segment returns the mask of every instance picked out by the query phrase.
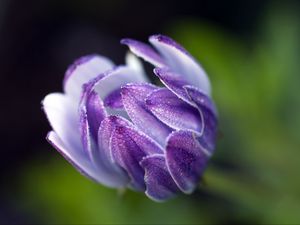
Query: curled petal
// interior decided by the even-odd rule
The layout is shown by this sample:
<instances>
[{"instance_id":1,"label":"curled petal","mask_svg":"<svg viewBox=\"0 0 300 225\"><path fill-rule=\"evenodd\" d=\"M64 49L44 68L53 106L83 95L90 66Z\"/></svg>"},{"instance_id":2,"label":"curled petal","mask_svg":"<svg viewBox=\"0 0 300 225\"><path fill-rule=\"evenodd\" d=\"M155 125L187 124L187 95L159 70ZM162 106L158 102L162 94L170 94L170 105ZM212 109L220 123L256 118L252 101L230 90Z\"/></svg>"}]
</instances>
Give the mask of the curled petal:
<instances>
[{"instance_id":1,"label":"curled petal","mask_svg":"<svg viewBox=\"0 0 300 225\"><path fill-rule=\"evenodd\" d=\"M104 101L108 100L104 100L113 93L119 94L114 96L115 99L120 99L120 91L119 93L118 91L122 86L128 83L135 82L142 82L147 81L147 80L144 75L126 66L119 66L106 75L106 76L95 83L94 88L95 90ZM111 110L107 109L108 113L110 114L114 114L124 116L125 118L127 117L126 113L122 110Z\"/></svg>"},{"instance_id":2,"label":"curled petal","mask_svg":"<svg viewBox=\"0 0 300 225\"><path fill-rule=\"evenodd\" d=\"M122 187L126 185L124 181L115 176L111 176L111 174L108 174L104 173L96 168L93 163L91 163L88 157L83 152L73 148L67 148L58 136L54 131L52 131L48 133L47 138L48 142L59 152L60 152L65 159L77 169L80 173L89 178L95 181L103 184L109 187L115 187L113 188Z\"/></svg>"},{"instance_id":3,"label":"curled petal","mask_svg":"<svg viewBox=\"0 0 300 225\"><path fill-rule=\"evenodd\" d=\"M172 177L171 177L166 165L164 155L155 155L147 156L139 163L145 171L145 175L146 193L147 196L155 201L165 201L169 199L174 197L179 190Z\"/></svg>"},{"instance_id":4,"label":"curled petal","mask_svg":"<svg viewBox=\"0 0 300 225\"><path fill-rule=\"evenodd\" d=\"M166 36L160 35L154 35L149 38L149 40L165 59L167 64L169 68L170 67L172 71L176 72L178 74L182 75L182 79L186 80L190 85L194 85L203 91L205 94L210 95L210 89L211 89L209 80L204 70L186 50L172 39Z\"/></svg>"},{"instance_id":5,"label":"curled petal","mask_svg":"<svg viewBox=\"0 0 300 225\"><path fill-rule=\"evenodd\" d=\"M146 44L136 40L130 39L123 39L122 38L121 43L127 45L131 51L132 52L136 55L142 58L146 61L149 62L154 65L160 67L165 65L164 62L164 61L158 53L150 46Z\"/></svg>"},{"instance_id":6,"label":"curled petal","mask_svg":"<svg viewBox=\"0 0 300 225\"><path fill-rule=\"evenodd\" d=\"M125 170L126 170L131 179L131 185L134 189L143 191L145 189L144 176L144 171L139 163L145 156L154 154L158 153L162 153L162 149L152 140L140 132L131 127L125 126L117 126L114 131L111 138L111 149L113 158L117 164L121 166Z\"/></svg>"},{"instance_id":7,"label":"curled petal","mask_svg":"<svg viewBox=\"0 0 300 225\"><path fill-rule=\"evenodd\" d=\"M64 82L64 90L66 94L71 96L75 99L79 101L82 90L82 85L102 73L113 68L114 64L107 58L102 56L96 55L89 55L80 58L73 63L68 69L65 75Z\"/></svg>"},{"instance_id":8,"label":"curled petal","mask_svg":"<svg viewBox=\"0 0 300 225\"><path fill-rule=\"evenodd\" d=\"M114 69L107 72L103 78L92 81L92 85L94 90L98 93L102 100L103 99L104 99L110 94L114 91L119 89L122 86L128 83L135 82L143 82L147 81L147 78L146 78L141 74L127 66L119 66Z\"/></svg>"},{"instance_id":9,"label":"curled petal","mask_svg":"<svg viewBox=\"0 0 300 225\"><path fill-rule=\"evenodd\" d=\"M120 87L128 83L135 82L143 82L148 79L142 74L131 68L127 66L119 66L115 68L104 73L99 75L84 85L84 90L81 102L88 96L91 91L95 91L99 96L102 101L104 101L104 104L109 104L106 106L114 106L122 103L119 101L121 100L120 91ZM119 107L114 107L110 108L105 108L109 115L110 114L116 115L120 115L126 118L127 117L126 112ZM115 100L117 102L111 102Z\"/></svg>"},{"instance_id":10,"label":"curled petal","mask_svg":"<svg viewBox=\"0 0 300 225\"><path fill-rule=\"evenodd\" d=\"M187 86L183 87L185 88L187 92L190 97L191 101L195 102L200 112L202 113L203 117L203 124L204 122L203 132L199 140L204 147L210 151L214 151L216 141L218 124L217 111L215 106L211 99L206 95L196 88L192 86Z\"/></svg>"},{"instance_id":11,"label":"curled petal","mask_svg":"<svg viewBox=\"0 0 300 225\"><path fill-rule=\"evenodd\" d=\"M199 110L202 114L203 116L203 123L204 125L201 137L199 139L202 145L207 149L212 152L214 150L216 141L217 133L218 120L217 117L217 111L215 106L212 100L206 95L196 88L191 86L186 86L184 87L190 97L190 98L197 106Z\"/></svg>"},{"instance_id":12,"label":"curled petal","mask_svg":"<svg viewBox=\"0 0 300 225\"><path fill-rule=\"evenodd\" d=\"M203 134L200 139L204 147L212 151L215 147L215 142L217 131L217 113L216 108L213 103L210 97L197 88L193 86L189 85L178 75L166 68L155 68L154 72L157 74L160 79L166 86L170 90L175 94L181 99L193 107L199 110L199 118L201 118L201 127L199 126L197 131L201 134Z\"/></svg>"},{"instance_id":13,"label":"curled petal","mask_svg":"<svg viewBox=\"0 0 300 225\"><path fill-rule=\"evenodd\" d=\"M167 68L156 68L155 67L154 72L159 78L164 85L171 91L181 99L188 103L189 104L194 105L194 104L190 99L185 89L184 88L188 83L179 75L176 73L172 71Z\"/></svg>"},{"instance_id":14,"label":"curled petal","mask_svg":"<svg viewBox=\"0 0 300 225\"><path fill-rule=\"evenodd\" d=\"M152 114L150 110L147 109L145 101L146 98L152 91L158 89L155 86L147 84L131 84L123 87L121 92L123 104L126 111L130 118L136 126L148 135L159 143L159 144L164 145L166 138L172 130L160 121Z\"/></svg>"},{"instance_id":15,"label":"curled petal","mask_svg":"<svg viewBox=\"0 0 300 225\"><path fill-rule=\"evenodd\" d=\"M195 189L204 170L206 166L209 157L209 153L202 147L197 139L196 134L192 132L188 131L176 131L171 134L168 139L166 150L166 163L172 177L177 185L183 192L187 193L191 193Z\"/></svg>"},{"instance_id":16,"label":"curled petal","mask_svg":"<svg viewBox=\"0 0 300 225\"><path fill-rule=\"evenodd\" d=\"M164 123L176 130L184 129L188 129L192 130L196 132L200 132L202 128L202 121L200 116L198 110L180 99L173 93L169 90L164 88L153 91L147 98L146 101L147 106L155 116L159 119Z\"/></svg>"}]
</instances>

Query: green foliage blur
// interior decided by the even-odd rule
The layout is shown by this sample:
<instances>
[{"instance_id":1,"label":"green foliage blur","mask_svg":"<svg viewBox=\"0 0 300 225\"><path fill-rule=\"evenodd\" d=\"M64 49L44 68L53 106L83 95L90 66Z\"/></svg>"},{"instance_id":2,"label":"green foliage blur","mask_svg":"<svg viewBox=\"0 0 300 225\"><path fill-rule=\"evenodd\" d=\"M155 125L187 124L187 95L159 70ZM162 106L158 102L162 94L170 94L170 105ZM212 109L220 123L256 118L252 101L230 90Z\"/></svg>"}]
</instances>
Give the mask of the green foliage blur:
<instances>
[{"instance_id":1,"label":"green foliage blur","mask_svg":"<svg viewBox=\"0 0 300 225\"><path fill-rule=\"evenodd\" d=\"M299 177L300 167L300 99L298 90L300 85L300 19L296 9L278 6L271 8L262 15L254 35L248 38L240 39L212 24L187 18L182 19L169 25L165 32L185 47L193 55L199 60L208 73L212 83L214 98L218 107L220 118L220 136L217 148L198 190L190 196L182 195L166 203L157 203L153 202L140 193L116 191L98 185L80 175L58 154L47 164L41 165L40 161L29 166L20 179L19 184L19 194L23 202L20 207L36 217L38 221L45 223L74 224L216 224L224 223L257 224L300 224L300 181Z\"/></svg>"}]
</instances>

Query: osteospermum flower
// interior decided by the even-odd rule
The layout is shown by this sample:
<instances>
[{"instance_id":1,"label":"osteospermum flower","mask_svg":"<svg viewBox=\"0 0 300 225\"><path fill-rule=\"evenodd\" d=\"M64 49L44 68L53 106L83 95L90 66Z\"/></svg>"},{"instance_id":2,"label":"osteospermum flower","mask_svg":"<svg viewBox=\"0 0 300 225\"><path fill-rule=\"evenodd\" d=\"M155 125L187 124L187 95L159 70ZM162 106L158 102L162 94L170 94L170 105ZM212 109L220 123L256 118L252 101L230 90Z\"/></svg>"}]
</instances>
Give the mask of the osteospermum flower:
<instances>
[{"instance_id":1,"label":"osteospermum flower","mask_svg":"<svg viewBox=\"0 0 300 225\"><path fill-rule=\"evenodd\" d=\"M209 80L203 69L185 49L168 37L160 35L154 35L149 38L150 43L155 47L130 39L125 39L120 42L128 46L132 52L155 66L154 73L164 85L164 87L157 86L150 84L139 60L131 53L126 56L126 65L116 66L108 59L102 56L96 55L84 56L73 63L66 72L63 84L64 93L52 93L46 96L42 103L45 112L53 130L49 132L47 139L78 171L93 180L106 186L116 188L123 188L128 187L134 190L145 192L147 196L154 200L159 201L167 200L180 192L191 193L196 187L215 147L215 142L217 126L217 115L215 107L210 95L211 88Z\"/></svg>"}]
</instances>

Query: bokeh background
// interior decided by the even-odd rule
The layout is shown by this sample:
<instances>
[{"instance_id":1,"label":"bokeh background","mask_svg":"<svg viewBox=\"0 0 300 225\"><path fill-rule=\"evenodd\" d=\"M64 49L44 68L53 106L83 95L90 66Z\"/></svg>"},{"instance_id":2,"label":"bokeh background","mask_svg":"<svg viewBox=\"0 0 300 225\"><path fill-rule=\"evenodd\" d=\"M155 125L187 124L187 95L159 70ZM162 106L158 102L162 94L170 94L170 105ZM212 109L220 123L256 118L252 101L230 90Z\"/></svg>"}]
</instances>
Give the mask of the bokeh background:
<instances>
[{"instance_id":1,"label":"bokeh background","mask_svg":"<svg viewBox=\"0 0 300 225\"><path fill-rule=\"evenodd\" d=\"M64 0L0 0L0 81L1 105L0 128L1 136L0 181L0 224L30 224L34 223L51 224L300 224L300 219L300 62L300 14L299 1L277 1L265 0L240 1L192 0L176 1L100 0L96 1ZM166 203L154 203L142 194L129 191L122 193L98 185L77 173L44 139L50 127L40 107L41 100L48 93L62 90L62 80L65 69L75 59L85 54L96 53L108 56L118 63L123 63L126 48L118 43L121 38L130 37L146 41L148 36L157 32L169 35L182 44L201 62L211 78L214 98L218 107L220 116L220 132L217 149L208 167L203 180L195 194L180 196Z\"/></svg>"}]
</instances>

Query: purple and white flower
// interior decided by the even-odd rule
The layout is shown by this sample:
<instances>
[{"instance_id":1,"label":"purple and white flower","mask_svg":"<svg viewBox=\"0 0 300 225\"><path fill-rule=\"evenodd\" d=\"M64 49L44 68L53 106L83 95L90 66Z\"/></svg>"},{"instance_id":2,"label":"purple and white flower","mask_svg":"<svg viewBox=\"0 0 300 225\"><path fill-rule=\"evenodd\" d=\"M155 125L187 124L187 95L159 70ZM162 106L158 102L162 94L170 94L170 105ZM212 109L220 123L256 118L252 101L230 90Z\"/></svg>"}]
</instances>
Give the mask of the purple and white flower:
<instances>
[{"instance_id":1,"label":"purple and white flower","mask_svg":"<svg viewBox=\"0 0 300 225\"><path fill-rule=\"evenodd\" d=\"M46 96L42 102L43 108L53 130L48 133L47 140L80 172L91 179L106 186L116 188L124 188L128 187L134 190L145 192L148 197L157 201L164 201L181 192L190 193L195 189L214 150L217 128L217 114L215 106L210 95L211 89L209 80L203 69L186 50L170 38L162 35L155 35L148 38L152 46L132 39L125 39L120 42L127 45L135 55L129 53L126 57L126 65L116 66L107 58L97 55L84 56L73 63L66 72L63 84L64 93L52 93ZM164 85L163 87L150 84L137 56L154 65L154 73Z\"/></svg>"}]
</instances>

